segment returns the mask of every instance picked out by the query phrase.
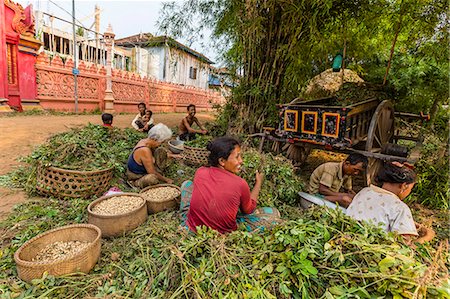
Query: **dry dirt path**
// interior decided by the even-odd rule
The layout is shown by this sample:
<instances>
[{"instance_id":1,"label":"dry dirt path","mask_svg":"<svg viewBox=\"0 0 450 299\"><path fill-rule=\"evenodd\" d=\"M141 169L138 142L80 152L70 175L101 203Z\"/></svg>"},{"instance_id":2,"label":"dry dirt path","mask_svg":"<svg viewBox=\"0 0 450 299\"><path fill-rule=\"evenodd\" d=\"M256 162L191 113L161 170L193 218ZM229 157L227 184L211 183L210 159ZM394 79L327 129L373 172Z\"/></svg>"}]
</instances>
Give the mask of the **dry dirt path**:
<instances>
[{"instance_id":1,"label":"dry dirt path","mask_svg":"<svg viewBox=\"0 0 450 299\"><path fill-rule=\"evenodd\" d=\"M98 124L102 124L100 115L22 115L12 116L0 115L0 175L4 175L12 170L21 163L17 160L19 157L28 155L39 145L43 143L53 134L69 130L71 128L89 123ZM17 190L0 187L0 220L5 218L10 212L13 206L18 203L22 202L27 198L24 192ZM162 122L170 127L176 127L185 113L168 113L166 114L155 114L153 117L156 123ZM115 115L113 125L121 128L130 127L130 123L136 114ZM214 119L213 114L206 114L198 113L197 116L201 122L210 121Z\"/></svg>"}]
</instances>

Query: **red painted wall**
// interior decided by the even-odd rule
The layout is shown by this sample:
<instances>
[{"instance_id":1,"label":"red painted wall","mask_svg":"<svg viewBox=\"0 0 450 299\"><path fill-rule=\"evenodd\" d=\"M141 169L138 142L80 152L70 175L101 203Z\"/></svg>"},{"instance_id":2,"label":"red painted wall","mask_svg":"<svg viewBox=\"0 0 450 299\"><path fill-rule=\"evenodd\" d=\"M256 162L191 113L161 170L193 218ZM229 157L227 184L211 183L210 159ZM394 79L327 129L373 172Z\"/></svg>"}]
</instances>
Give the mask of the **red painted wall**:
<instances>
[{"instance_id":1,"label":"red painted wall","mask_svg":"<svg viewBox=\"0 0 450 299\"><path fill-rule=\"evenodd\" d=\"M5 7L4 3L1 3L0 6L0 99L5 99L7 96L7 74L6 51L6 40L5 33L6 35L5 28L6 21L5 12Z\"/></svg>"},{"instance_id":2,"label":"red painted wall","mask_svg":"<svg viewBox=\"0 0 450 299\"><path fill-rule=\"evenodd\" d=\"M15 14L13 10L12 10L3 3L3 4L5 11L5 28L6 32L10 32L16 34L14 35L18 35L12 28L12 21Z\"/></svg>"},{"instance_id":3,"label":"red painted wall","mask_svg":"<svg viewBox=\"0 0 450 299\"><path fill-rule=\"evenodd\" d=\"M185 112L188 104L195 104L198 111L212 110L212 103L224 103L225 100L220 93L192 87L168 83L141 77L134 73L112 70L112 90L114 98L114 112L137 112L137 103L144 102L154 112L173 112L178 111ZM37 88L37 98L44 109L51 109L59 111L74 111L73 78L71 71L74 63L69 57L64 64L58 55L51 60L43 51L37 58L36 66ZM78 80L79 111L99 109L103 111L106 85L106 68L91 64L79 63L80 74Z\"/></svg>"},{"instance_id":4,"label":"red painted wall","mask_svg":"<svg viewBox=\"0 0 450 299\"><path fill-rule=\"evenodd\" d=\"M14 107L20 111L22 110L22 104L24 100L30 100L35 101L37 94L36 75L35 70L36 54L36 50L39 46L39 42L32 37L33 33L29 31L34 29L22 23L16 25L17 33L13 27L13 21L16 14L14 10L8 7L2 0L0 12L0 44L0 98L7 99L10 106ZM16 59L13 66L16 70L17 74L16 84L12 85L8 83L8 68L7 47L8 43L14 45L14 51ZM22 10L21 6L17 4L16 8ZM7 4L15 6L12 2ZM24 35L19 35L20 31Z\"/></svg>"},{"instance_id":5,"label":"red painted wall","mask_svg":"<svg viewBox=\"0 0 450 299\"><path fill-rule=\"evenodd\" d=\"M19 51L18 56L18 68L19 76L20 96L21 100L36 100L36 75L34 66L36 61L36 57L32 54L27 53Z\"/></svg>"}]
</instances>

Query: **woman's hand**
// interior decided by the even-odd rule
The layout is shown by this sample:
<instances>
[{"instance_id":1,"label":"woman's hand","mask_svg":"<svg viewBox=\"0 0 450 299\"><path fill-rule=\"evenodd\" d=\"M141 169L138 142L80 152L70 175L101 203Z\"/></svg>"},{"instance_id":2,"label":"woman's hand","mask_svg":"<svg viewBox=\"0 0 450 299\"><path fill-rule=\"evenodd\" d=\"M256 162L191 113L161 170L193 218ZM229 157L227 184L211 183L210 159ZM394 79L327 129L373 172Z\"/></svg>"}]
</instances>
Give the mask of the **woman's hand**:
<instances>
[{"instance_id":1,"label":"woman's hand","mask_svg":"<svg viewBox=\"0 0 450 299\"><path fill-rule=\"evenodd\" d=\"M423 244L423 243L431 241L435 236L435 233L433 229L425 226L416 222L415 224L417 229L418 235L419 236L411 235L402 235L403 239L404 239L405 243L413 248L416 248L416 245L413 243L419 243Z\"/></svg>"},{"instance_id":2,"label":"woman's hand","mask_svg":"<svg viewBox=\"0 0 450 299\"><path fill-rule=\"evenodd\" d=\"M257 170L255 175L256 183L262 184L262 183L264 179L264 173L260 172Z\"/></svg>"},{"instance_id":3,"label":"woman's hand","mask_svg":"<svg viewBox=\"0 0 450 299\"><path fill-rule=\"evenodd\" d=\"M416 227L419 235L418 237L414 242L422 243L431 241L435 236L435 233L433 229L425 226L421 224L417 223L416 222Z\"/></svg>"},{"instance_id":4,"label":"woman's hand","mask_svg":"<svg viewBox=\"0 0 450 299\"><path fill-rule=\"evenodd\" d=\"M256 202L258 199L259 193L261 189L264 178L264 174L262 172L256 171L256 172L255 176L256 180L253 190L251 192L251 198L255 200Z\"/></svg>"}]
</instances>

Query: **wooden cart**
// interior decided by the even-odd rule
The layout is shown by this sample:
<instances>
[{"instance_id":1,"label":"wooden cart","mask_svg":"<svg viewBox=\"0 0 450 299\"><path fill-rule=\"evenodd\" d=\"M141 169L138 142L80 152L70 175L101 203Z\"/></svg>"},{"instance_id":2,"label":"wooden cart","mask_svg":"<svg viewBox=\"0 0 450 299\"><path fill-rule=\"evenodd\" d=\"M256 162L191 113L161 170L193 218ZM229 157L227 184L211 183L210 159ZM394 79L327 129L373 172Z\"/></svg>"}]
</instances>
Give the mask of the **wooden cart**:
<instances>
[{"instance_id":1,"label":"wooden cart","mask_svg":"<svg viewBox=\"0 0 450 299\"><path fill-rule=\"evenodd\" d=\"M394 134L395 117L412 118L426 120L428 116L405 113L395 113L392 102L388 100L381 101L375 98L371 98L354 104L344 105L337 97L330 97L321 99L299 102L297 98L289 104L279 105L279 122L277 128L264 128L264 132L252 135L261 137L260 150L263 149L264 144L267 140L272 141L271 151L278 153L283 152L298 165L305 161L312 148L316 148L347 153L357 152L369 157L369 165L367 169L367 184L371 183L378 169L381 160L407 162L414 163L419 155L422 136L403 136ZM396 144L398 140L411 140L417 145L413 151L408 151L407 147Z\"/></svg>"}]
</instances>

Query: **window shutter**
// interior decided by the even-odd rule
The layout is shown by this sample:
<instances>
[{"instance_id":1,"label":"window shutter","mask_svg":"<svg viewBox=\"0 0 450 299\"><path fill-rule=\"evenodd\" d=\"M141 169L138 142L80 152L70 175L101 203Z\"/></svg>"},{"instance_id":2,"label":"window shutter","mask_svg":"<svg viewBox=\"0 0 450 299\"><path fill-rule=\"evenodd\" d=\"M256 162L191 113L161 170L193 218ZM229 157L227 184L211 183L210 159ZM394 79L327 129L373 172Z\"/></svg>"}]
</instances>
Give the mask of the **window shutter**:
<instances>
[{"instance_id":1,"label":"window shutter","mask_svg":"<svg viewBox=\"0 0 450 299\"><path fill-rule=\"evenodd\" d=\"M189 78L192 79L197 79L197 68L190 67L189 72Z\"/></svg>"}]
</instances>

